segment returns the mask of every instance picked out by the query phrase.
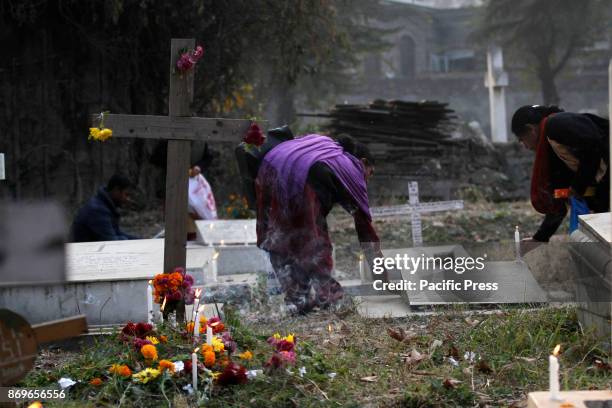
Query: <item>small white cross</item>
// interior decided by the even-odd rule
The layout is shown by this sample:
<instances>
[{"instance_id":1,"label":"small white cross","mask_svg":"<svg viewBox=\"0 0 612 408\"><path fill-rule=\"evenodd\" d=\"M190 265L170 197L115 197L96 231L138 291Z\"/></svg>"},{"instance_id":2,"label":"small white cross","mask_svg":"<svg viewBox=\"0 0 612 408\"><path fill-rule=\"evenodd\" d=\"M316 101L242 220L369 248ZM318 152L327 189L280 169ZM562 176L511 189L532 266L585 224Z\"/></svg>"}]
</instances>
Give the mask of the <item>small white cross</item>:
<instances>
[{"instance_id":1,"label":"small white cross","mask_svg":"<svg viewBox=\"0 0 612 408\"><path fill-rule=\"evenodd\" d=\"M423 242L422 237L421 213L425 213L454 210L460 210L464 208L463 200L457 200L421 203L419 200L418 189L418 182L414 181L408 183L409 204L404 205L375 207L371 208L371 213L372 217L387 217L411 214L411 223L413 242L414 247L422 246Z\"/></svg>"}]
</instances>

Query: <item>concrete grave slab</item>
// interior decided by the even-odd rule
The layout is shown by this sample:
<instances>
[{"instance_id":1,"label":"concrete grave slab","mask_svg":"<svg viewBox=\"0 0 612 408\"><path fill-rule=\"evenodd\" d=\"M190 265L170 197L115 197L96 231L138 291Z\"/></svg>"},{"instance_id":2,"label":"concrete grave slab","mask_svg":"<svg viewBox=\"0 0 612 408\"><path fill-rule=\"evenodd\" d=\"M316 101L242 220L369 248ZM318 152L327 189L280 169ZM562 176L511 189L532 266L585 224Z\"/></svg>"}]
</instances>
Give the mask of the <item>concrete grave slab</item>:
<instances>
[{"instance_id":1,"label":"concrete grave slab","mask_svg":"<svg viewBox=\"0 0 612 408\"><path fill-rule=\"evenodd\" d=\"M256 219L249 219L247 220L200 220L196 221L197 237L197 242L207 245L231 245L235 244L240 245L255 245L257 241L256 228Z\"/></svg>"}]
</instances>

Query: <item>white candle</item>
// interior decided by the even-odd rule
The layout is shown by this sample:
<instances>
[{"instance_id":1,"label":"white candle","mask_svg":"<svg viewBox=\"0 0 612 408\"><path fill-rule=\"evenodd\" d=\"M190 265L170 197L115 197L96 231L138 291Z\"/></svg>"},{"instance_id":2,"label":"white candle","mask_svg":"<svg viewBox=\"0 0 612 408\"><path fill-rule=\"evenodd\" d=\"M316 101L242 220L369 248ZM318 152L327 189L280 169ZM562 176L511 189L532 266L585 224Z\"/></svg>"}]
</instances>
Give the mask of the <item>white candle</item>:
<instances>
[{"instance_id":1,"label":"white candle","mask_svg":"<svg viewBox=\"0 0 612 408\"><path fill-rule=\"evenodd\" d=\"M225 245L225 241L222 239L220 242L221 247L224 247Z\"/></svg>"},{"instance_id":2,"label":"white candle","mask_svg":"<svg viewBox=\"0 0 612 408\"><path fill-rule=\"evenodd\" d=\"M218 279L218 269L217 260L219 256L219 252L215 251L211 261L211 282L216 283Z\"/></svg>"},{"instance_id":3,"label":"white candle","mask_svg":"<svg viewBox=\"0 0 612 408\"><path fill-rule=\"evenodd\" d=\"M206 341L207 345L212 345L213 332L211 326L207 324L206 335Z\"/></svg>"},{"instance_id":4,"label":"white candle","mask_svg":"<svg viewBox=\"0 0 612 408\"><path fill-rule=\"evenodd\" d=\"M521 258L520 247L520 235L519 228L517 225L515 228L514 238L515 242L515 252L517 260L520 260Z\"/></svg>"},{"instance_id":5,"label":"white candle","mask_svg":"<svg viewBox=\"0 0 612 408\"><path fill-rule=\"evenodd\" d=\"M205 305L201 305L197 310L195 314L194 326L194 330L193 335L195 340L198 341L200 336L200 322L199 315L202 311Z\"/></svg>"},{"instance_id":6,"label":"white candle","mask_svg":"<svg viewBox=\"0 0 612 408\"><path fill-rule=\"evenodd\" d=\"M559 374L559 362L557 356L560 349L560 345L557 345L552 353L549 357L549 379L550 399L554 401L560 401L561 399L560 395Z\"/></svg>"},{"instance_id":7,"label":"white candle","mask_svg":"<svg viewBox=\"0 0 612 408\"><path fill-rule=\"evenodd\" d=\"M150 279L147 286L147 322L150 324L154 323L153 322L153 313L154 315L153 306L153 293L152 282Z\"/></svg>"},{"instance_id":8,"label":"white candle","mask_svg":"<svg viewBox=\"0 0 612 408\"><path fill-rule=\"evenodd\" d=\"M197 364L198 366L198 360L197 353L199 349L200 348L196 348L192 354L191 356L192 358L192 385L194 392L197 392L198 374L198 369Z\"/></svg>"},{"instance_id":9,"label":"white candle","mask_svg":"<svg viewBox=\"0 0 612 408\"><path fill-rule=\"evenodd\" d=\"M249 245L248 238L248 226L246 225L244 225L245 239L244 245L247 246Z\"/></svg>"},{"instance_id":10,"label":"white candle","mask_svg":"<svg viewBox=\"0 0 612 408\"><path fill-rule=\"evenodd\" d=\"M361 254L359 256L359 275L362 283L366 283L367 281L366 272L365 274L364 256L365 255Z\"/></svg>"},{"instance_id":11,"label":"white candle","mask_svg":"<svg viewBox=\"0 0 612 408\"><path fill-rule=\"evenodd\" d=\"M214 230L214 225L212 222L209 226L209 228L211 232L212 233L213 228ZM208 246L212 247L213 246L212 239L212 234L211 235L211 239L209 243L208 242Z\"/></svg>"}]
</instances>

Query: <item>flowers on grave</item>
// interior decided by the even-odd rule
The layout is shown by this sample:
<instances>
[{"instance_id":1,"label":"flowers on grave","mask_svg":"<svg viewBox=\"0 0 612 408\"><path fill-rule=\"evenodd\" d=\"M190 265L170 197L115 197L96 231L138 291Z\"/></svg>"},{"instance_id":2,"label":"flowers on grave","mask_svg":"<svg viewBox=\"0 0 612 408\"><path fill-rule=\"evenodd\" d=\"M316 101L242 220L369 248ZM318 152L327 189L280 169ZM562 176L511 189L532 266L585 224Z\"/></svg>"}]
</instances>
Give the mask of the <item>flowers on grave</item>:
<instances>
[{"instance_id":1,"label":"flowers on grave","mask_svg":"<svg viewBox=\"0 0 612 408\"><path fill-rule=\"evenodd\" d=\"M97 377L89 381L90 385L97 386L103 385L102 384L103 382L101 378Z\"/></svg>"},{"instance_id":2,"label":"flowers on grave","mask_svg":"<svg viewBox=\"0 0 612 408\"><path fill-rule=\"evenodd\" d=\"M201 351L202 354L204 359L204 365L209 368L214 366L214 365L216 361L216 355L214 350L212 346L206 344L202 346Z\"/></svg>"},{"instance_id":3,"label":"flowers on grave","mask_svg":"<svg viewBox=\"0 0 612 408\"><path fill-rule=\"evenodd\" d=\"M131 377L132 373L130 368L126 365L113 364L108 371L112 374L114 374L121 377Z\"/></svg>"},{"instance_id":4,"label":"flowers on grave","mask_svg":"<svg viewBox=\"0 0 612 408\"><path fill-rule=\"evenodd\" d=\"M265 137L260 127L256 122L252 122L243 139L247 149L257 148L261 146L265 141Z\"/></svg>"},{"instance_id":5,"label":"flowers on grave","mask_svg":"<svg viewBox=\"0 0 612 408\"><path fill-rule=\"evenodd\" d=\"M179 57L176 63L176 68L179 73L183 73L187 72L192 69L201 58L203 56L204 50L203 46L197 45L193 50L183 49L180 52Z\"/></svg>"},{"instance_id":6,"label":"flowers on grave","mask_svg":"<svg viewBox=\"0 0 612 408\"><path fill-rule=\"evenodd\" d=\"M223 385L234 385L243 384L248 381L246 369L245 367L240 365L233 362L229 362L221 373L216 379L218 384Z\"/></svg>"},{"instance_id":7,"label":"flowers on grave","mask_svg":"<svg viewBox=\"0 0 612 408\"><path fill-rule=\"evenodd\" d=\"M161 372L160 370L151 368L147 368L137 373L132 375L132 377L135 382L145 384L152 380L153 380L159 376L160 376Z\"/></svg>"},{"instance_id":8,"label":"flowers on grave","mask_svg":"<svg viewBox=\"0 0 612 408\"><path fill-rule=\"evenodd\" d=\"M189 305L193 303L195 296L195 292L192 286L194 282L192 276L187 274L183 268L176 268L172 273L166 274L159 274L155 276L153 280L154 294L154 299L156 303L163 304L165 299L167 303L174 304L181 300L183 300L185 304Z\"/></svg>"},{"instance_id":9,"label":"flowers on grave","mask_svg":"<svg viewBox=\"0 0 612 408\"><path fill-rule=\"evenodd\" d=\"M152 333L153 329L152 324L140 322L138 323L129 322L122 328L121 335L122 339L133 337L141 339L146 339L148 334Z\"/></svg>"},{"instance_id":10,"label":"flowers on grave","mask_svg":"<svg viewBox=\"0 0 612 408\"><path fill-rule=\"evenodd\" d=\"M225 348L230 354L235 352L237 348L237 344L232 338L230 333L226 331L226 332L222 333L222 334L221 338L224 344Z\"/></svg>"},{"instance_id":11,"label":"flowers on grave","mask_svg":"<svg viewBox=\"0 0 612 408\"><path fill-rule=\"evenodd\" d=\"M251 218L251 213L249 209L247 200L245 197L235 194L229 194L229 201L225 209L226 217L232 219L242 219Z\"/></svg>"},{"instance_id":12,"label":"flowers on grave","mask_svg":"<svg viewBox=\"0 0 612 408\"><path fill-rule=\"evenodd\" d=\"M168 372L173 373L175 372L175 367L174 363L168 360L160 360L158 364L158 369L163 372L167 370Z\"/></svg>"},{"instance_id":13,"label":"flowers on grave","mask_svg":"<svg viewBox=\"0 0 612 408\"><path fill-rule=\"evenodd\" d=\"M206 321L206 324L212 328L213 334L217 334L223 332L225 328L225 326L219 317L214 317Z\"/></svg>"},{"instance_id":14,"label":"flowers on grave","mask_svg":"<svg viewBox=\"0 0 612 408\"><path fill-rule=\"evenodd\" d=\"M154 361L158 359L158 354L157 349L154 345L150 344L145 344L140 350L140 351L144 358L149 361Z\"/></svg>"},{"instance_id":15,"label":"flowers on grave","mask_svg":"<svg viewBox=\"0 0 612 408\"><path fill-rule=\"evenodd\" d=\"M111 138L113 133L111 129L104 127L104 117L106 112L101 112L97 118L99 122L98 127L89 127L89 133L88 140L102 141L103 142Z\"/></svg>"},{"instance_id":16,"label":"flowers on grave","mask_svg":"<svg viewBox=\"0 0 612 408\"><path fill-rule=\"evenodd\" d=\"M295 364L297 356L295 350L296 340L294 334L290 334L282 338L278 333L273 334L267 341L274 349L273 353L269 360L266 362L265 367L269 369L274 370L286 367L286 366Z\"/></svg>"},{"instance_id":17,"label":"flowers on grave","mask_svg":"<svg viewBox=\"0 0 612 408\"><path fill-rule=\"evenodd\" d=\"M244 352L237 355L240 359L245 360L251 360L253 357L253 355L251 351L247 350L248 351L244 351Z\"/></svg>"}]
</instances>

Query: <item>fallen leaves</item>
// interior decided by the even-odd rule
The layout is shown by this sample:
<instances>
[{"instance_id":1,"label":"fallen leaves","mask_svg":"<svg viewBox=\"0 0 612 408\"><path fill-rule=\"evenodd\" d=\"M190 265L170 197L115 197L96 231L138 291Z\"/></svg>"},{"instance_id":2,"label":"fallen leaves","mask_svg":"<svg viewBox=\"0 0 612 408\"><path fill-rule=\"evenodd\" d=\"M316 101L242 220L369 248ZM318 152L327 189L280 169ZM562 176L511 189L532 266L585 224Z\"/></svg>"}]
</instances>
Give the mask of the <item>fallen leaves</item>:
<instances>
[{"instance_id":1,"label":"fallen leaves","mask_svg":"<svg viewBox=\"0 0 612 408\"><path fill-rule=\"evenodd\" d=\"M407 342L416 337L417 335L415 332L411 331L405 331L403 328L399 327L397 329L389 328L387 328L387 332L390 337L400 342Z\"/></svg>"},{"instance_id":2,"label":"fallen leaves","mask_svg":"<svg viewBox=\"0 0 612 408\"><path fill-rule=\"evenodd\" d=\"M443 386L448 389L453 389L457 387L457 385L461 384L463 382L458 380L450 378L446 378L443 382Z\"/></svg>"},{"instance_id":3,"label":"fallen leaves","mask_svg":"<svg viewBox=\"0 0 612 408\"><path fill-rule=\"evenodd\" d=\"M429 355L422 353L418 352L416 349L412 349L410 353L404 354L400 354L400 357L402 357L402 359L408 366L412 366L416 365L422 361L429 357Z\"/></svg>"}]
</instances>

